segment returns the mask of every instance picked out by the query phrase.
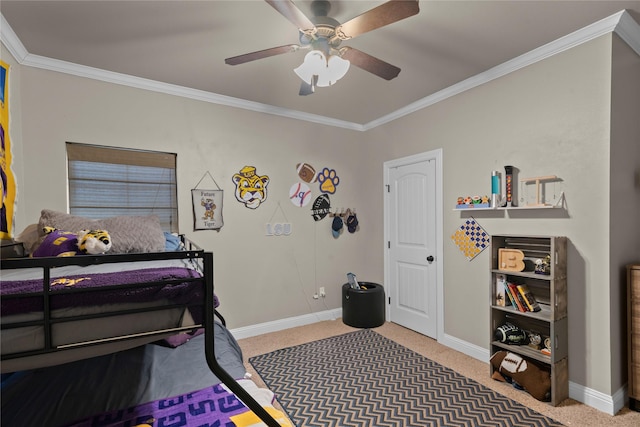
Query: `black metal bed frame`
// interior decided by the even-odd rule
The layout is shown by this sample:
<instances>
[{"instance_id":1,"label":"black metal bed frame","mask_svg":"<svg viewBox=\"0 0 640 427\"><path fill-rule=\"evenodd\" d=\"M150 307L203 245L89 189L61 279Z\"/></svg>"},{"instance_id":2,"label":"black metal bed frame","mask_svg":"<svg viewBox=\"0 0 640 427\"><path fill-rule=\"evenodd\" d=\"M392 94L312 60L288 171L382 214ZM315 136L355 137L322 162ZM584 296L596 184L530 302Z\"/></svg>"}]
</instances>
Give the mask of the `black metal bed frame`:
<instances>
[{"instance_id":1,"label":"black metal bed frame","mask_svg":"<svg viewBox=\"0 0 640 427\"><path fill-rule=\"evenodd\" d=\"M45 339L43 348L24 352L3 354L1 361L56 352L70 348L78 348L111 342L121 341L148 336L158 336L171 332L189 331L204 327L205 331L205 352L207 363L211 371L251 410L269 427L281 427L279 423L232 377L220 366L215 357L214 326L215 316L225 325L225 320L215 308L213 274L213 254L204 250L183 236L180 236L186 251L101 255L87 255L71 257L56 257L3 259L0 266L1 270L29 268L43 268L43 291L26 294L0 296L0 300L9 300L26 296L43 297L43 318L34 321L5 323L0 321L0 330L31 326L43 326ZM120 289L131 289L141 286L164 286L171 283L201 282L204 288L204 302L196 305L204 305L204 323L200 324L138 333L56 346L52 344L52 325L58 323L121 315L135 312L164 310L172 308L185 308L196 304L192 303L155 306L132 310L115 310L104 313L56 318L51 314L51 296L61 292L50 289L51 269L71 265L83 266L124 262L135 262L184 259L202 260L202 278L184 278L169 281L116 285ZM100 288L88 289L64 289L63 293L76 292L100 292Z\"/></svg>"}]
</instances>

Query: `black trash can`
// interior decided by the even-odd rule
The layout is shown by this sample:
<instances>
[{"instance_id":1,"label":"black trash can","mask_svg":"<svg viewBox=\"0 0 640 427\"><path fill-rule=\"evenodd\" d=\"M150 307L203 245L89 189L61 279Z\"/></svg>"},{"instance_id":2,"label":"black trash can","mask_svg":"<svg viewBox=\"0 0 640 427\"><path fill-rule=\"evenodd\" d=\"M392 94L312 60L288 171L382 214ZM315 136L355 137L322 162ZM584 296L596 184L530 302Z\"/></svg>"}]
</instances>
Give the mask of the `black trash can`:
<instances>
[{"instance_id":1,"label":"black trash can","mask_svg":"<svg viewBox=\"0 0 640 427\"><path fill-rule=\"evenodd\" d=\"M385 297L384 288L379 284L368 282L359 282L361 289L354 289L350 287L349 283L344 284L342 288L342 316L343 322L347 325L360 328L371 328L383 325L385 321Z\"/></svg>"}]
</instances>

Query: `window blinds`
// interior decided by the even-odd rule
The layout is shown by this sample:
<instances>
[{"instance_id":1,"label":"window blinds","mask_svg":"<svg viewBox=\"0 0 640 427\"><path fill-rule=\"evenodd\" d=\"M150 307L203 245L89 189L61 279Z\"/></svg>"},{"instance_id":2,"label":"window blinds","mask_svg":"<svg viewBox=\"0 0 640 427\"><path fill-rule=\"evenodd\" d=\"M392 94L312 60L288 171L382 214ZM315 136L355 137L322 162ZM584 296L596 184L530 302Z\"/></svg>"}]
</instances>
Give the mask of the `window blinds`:
<instances>
[{"instance_id":1,"label":"window blinds","mask_svg":"<svg viewBox=\"0 0 640 427\"><path fill-rule=\"evenodd\" d=\"M97 219L123 215L145 215L154 214L158 216L164 231L178 232L176 170L176 154L96 146L76 143L67 143L69 198L69 206L71 214Z\"/></svg>"}]
</instances>

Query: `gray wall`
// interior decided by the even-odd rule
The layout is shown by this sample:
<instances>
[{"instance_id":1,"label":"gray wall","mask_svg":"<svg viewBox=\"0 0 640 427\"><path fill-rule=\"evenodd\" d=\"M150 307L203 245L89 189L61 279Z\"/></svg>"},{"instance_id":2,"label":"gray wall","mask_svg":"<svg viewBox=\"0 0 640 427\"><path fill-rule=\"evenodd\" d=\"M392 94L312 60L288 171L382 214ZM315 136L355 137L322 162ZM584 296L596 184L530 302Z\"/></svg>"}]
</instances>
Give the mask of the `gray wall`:
<instances>
[{"instance_id":1,"label":"gray wall","mask_svg":"<svg viewBox=\"0 0 640 427\"><path fill-rule=\"evenodd\" d=\"M623 265L633 259L640 259L638 225L629 224L637 219L634 208L614 211L610 203L610 182L622 181L626 200L633 199L632 206L637 206L638 188L633 189L632 175L639 169L637 118L636 93L640 84L629 68L637 65L639 58L617 39L616 58L621 55L628 64L624 69L624 80L619 90L620 106L627 118L619 139L612 146L611 112L612 36L605 36L486 84L369 132L368 137L379 171L384 161L443 147L444 178L444 274L445 334L485 348L488 339L489 255L487 250L471 261L466 260L449 238L467 215L452 210L457 196L489 193L491 169L503 171L506 164L518 166L520 178L555 174L564 181L555 188L566 192L567 211L477 212L470 214L491 234L566 235L568 239L570 381L610 394L615 393L626 380L622 314L626 303L621 296L620 272ZM625 248L623 256L610 256L614 228L616 237L615 244ZM611 155L625 160L610 168ZM380 173L372 178L381 183ZM380 212L378 221L384 221Z\"/></svg>"},{"instance_id":2,"label":"gray wall","mask_svg":"<svg viewBox=\"0 0 640 427\"><path fill-rule=\"evenodd\" d=\"M177 152L180 230L215 255L215 288L231 328L256 324L340 307L339 289L349 270L366 280L383 282L383 223L382 162L442 147L444 153L444 331L448 335L484 348L488 348L488 252L468 262L449 239L465 216L452 210L457 195L488 194L490 171L511 163L520 169L519 177L557 174L563 181L554 188L567 194L568 210L528 211L496 214L476 212L475 218L489 233L568 235L569 242L570 381L610 395L625 381L620 344L622 285L619 281L623 258L640 258L637 227L620 231L614 219L628 226L637 209L613 213L611 184L638 172L637 143L630 149L627 142L638 138L634 121L626 119L619 134L611 130L612 35L607 35L367 132L361 133L129 88L43 70L15 65L3 47L2 58L13 64L10 76L11 132L18 189L16 232L37 221L41 208L67 210L64 141ZM308 209L295 208L288 200L288 189L297 179L294 168L299 161L335 168L342 179L331 205L355 208L361 221L361 231L332 239L329 220L312 222ZM208 170L225 191L224 210L225 227L220 231L192 231L190 191ZM268 202L253 212L234 200L231 176L246 164L271 177ZM293 234L287 237L265 237L266 222L292 222ZM614 86L614 113L638 102ZM615 41L615 54L637 66L637 59ZM614 72L637 91L639 83L624 70ZM610 235L634 255L613 253ZM327 287L327 299L313 300L311 296L319 286Z\"/></svg>"},{"instance_id":3,"label":"gray wall","mask_svg":"<svg viewBox=\"0 0 640 427\"><path fill-rule=\"evenodd\" d=\"M612 96L611 120L610 187L610 252L609 256L610 274L610 308L611 314L610 341L613 369L611 376L611 389L616 390L626 382L627 372L626 322L627 286L626 264L640 262L640 227L638 223L640 208L640 78L640 57L617 36L613 36ZM618 364L622 359L626 362Z\"/></svg>"},{"instance_id":4,"label":"gray wall","mask_svg":"<svg viewBox=\"0 0 640 427\"><path fill-rule=\"evenodd\" d=\"M31 68L22 68L23 84L20 90L24 125L22 140L14 138L14 144L23 146L22 166L24 173L19 183L20 199L17 210L18 229L38 220L42 207L67 212L65 141L173 152L177 153L178 194L180 231L214 254L216 291L232 328L340 307L339 289L349 271L366 271L368 256L362 249L377 245L368 212L367 200L359 197L359 170L367 165L352 160L359 157L358 149L362 135L354 132L179 98ZM341 180L335 195L331 196L332 206L356 209L361 219L361 230L354 234L345 233L339 240L332 237L330 219L314 222L309 208L296 208L289 200L289 188L298 181L295 165L305 160L319 168L326 166L337 170ZM225 192L223 214L225 224L221 231L193 231L191 191L208 171ZM258 173L270 176L267 202L254 211L235 201L232 176L246 165L256 166ZM291 236L266 236L265 224L288 222L294 224ZM314 300L311 296L319 286L327 287L327 299ZM215 184L207 176L198 188L215 188Z\"/></svg>"}]
</instances>

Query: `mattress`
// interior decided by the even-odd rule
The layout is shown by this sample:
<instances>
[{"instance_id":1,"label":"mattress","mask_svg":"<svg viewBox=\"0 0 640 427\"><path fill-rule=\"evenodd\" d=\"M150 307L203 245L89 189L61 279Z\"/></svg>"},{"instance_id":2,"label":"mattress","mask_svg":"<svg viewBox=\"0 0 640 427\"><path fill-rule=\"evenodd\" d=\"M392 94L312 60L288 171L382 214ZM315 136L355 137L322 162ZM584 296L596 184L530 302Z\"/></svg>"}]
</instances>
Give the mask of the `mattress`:
<instances>
[{"instance_id":1,"label":"mattress","mask_svg":"<svg viewBox=\"0 0 640 427\"><path fill-rule=\"evenodd\" d=\"M3 358L1 369L3 373L28 369L38 366L48 366L134 347L173 335L183 328L201 326L204 295L200 262L193 259L169 259L152 261L99 264L81 267L72 265L50 269L51 296L49 302L51 318L45 322L43 312L42 288L44 269L38 268L3 270L0 291L3 297L1 310L3 327L0 348ZM51 327L50 342L46 342L45 329ZM117 286L131 283L141 283L132 288ZM21 326L7 329L7 325Z\"/></svg>"}]
</instances>

